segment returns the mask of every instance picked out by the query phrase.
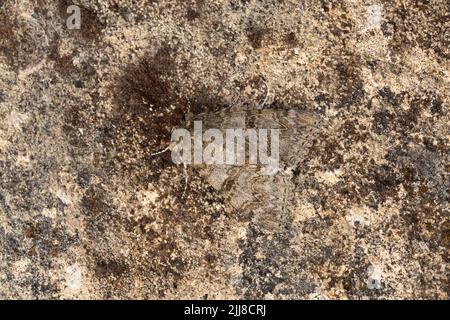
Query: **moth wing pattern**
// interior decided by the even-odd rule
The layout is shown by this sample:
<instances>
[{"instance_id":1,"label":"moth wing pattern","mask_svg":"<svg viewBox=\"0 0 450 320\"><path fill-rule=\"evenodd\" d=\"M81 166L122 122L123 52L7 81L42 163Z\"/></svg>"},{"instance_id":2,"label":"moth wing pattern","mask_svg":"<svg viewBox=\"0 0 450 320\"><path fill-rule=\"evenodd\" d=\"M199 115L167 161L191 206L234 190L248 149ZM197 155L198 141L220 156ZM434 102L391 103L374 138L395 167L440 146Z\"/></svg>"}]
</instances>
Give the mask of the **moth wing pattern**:
<instances>
[{"instance_id":1,"label":"moth wing pattern","mask_svg":"<svg viewBox=\"0 0 450 320\"><path fill-rule=\"evenodd\" d=\"M253 165L247 164L242 166L220 165L202 165L198 167L199 174L215 189L220 193L224 200L241 214L249 219L262 228L275 231L285 227L290 221L289 207L292 202L294 186L292 179L292 170L302 164L319 126L320 119L317 114L308 111L296 110L265 109L261 110L239 110L227 109L220 112L200 114L195 119L203 121L203 129L214 128L221 130L225 137L225 130L234 128L251 129L279 129L280 135L279 139L280 145L280 169L275 175L261 175L261 165Z\"/></svg>"}]
</instances>

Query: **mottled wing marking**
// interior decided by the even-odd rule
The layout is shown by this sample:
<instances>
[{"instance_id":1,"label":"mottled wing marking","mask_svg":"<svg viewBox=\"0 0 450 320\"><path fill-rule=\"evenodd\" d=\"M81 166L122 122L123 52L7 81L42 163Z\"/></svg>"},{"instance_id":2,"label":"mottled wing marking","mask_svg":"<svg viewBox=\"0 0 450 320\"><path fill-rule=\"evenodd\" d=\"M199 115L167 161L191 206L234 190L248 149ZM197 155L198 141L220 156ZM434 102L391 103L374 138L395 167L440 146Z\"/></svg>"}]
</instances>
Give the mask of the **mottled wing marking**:
<instances>
[{"instance_id":1,"label":"mottled wing marking","mask_svg":"<svg viewBox=\"0 0 450 320\"><path fill-rule=\"evenodd\" d=\"M257 165L234 166L220 165L203 165L198 168L200 175L224 197L225 201L243 215L248 217L256 224L267 229L275 231L285 226L290 221L289 206L292 201L294 185L291 179L293 169L302 164L319 126L319 116L311 112L295 110L238 110L228 109L215 113L200 114L196 116L196 120L202 120L204 130L211 128L221 129L225 134L225 129L234 128L253 128L280 129L280 163L281 171L272 176L264 176L259 173L261 168Z\"/></svg>"}]
</instances>

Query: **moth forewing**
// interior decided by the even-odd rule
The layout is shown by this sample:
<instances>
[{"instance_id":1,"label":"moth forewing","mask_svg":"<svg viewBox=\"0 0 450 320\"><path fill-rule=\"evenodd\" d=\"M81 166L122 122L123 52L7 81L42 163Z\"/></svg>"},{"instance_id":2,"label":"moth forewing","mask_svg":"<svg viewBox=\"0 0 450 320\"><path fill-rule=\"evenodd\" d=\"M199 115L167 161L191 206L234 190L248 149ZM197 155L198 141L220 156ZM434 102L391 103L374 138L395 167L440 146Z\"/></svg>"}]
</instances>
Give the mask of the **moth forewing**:
<instances>
[{"instance_id":1,"label":"moth forewing","mask_svg":"<svg viewBox=\"0 0 450 320\"><path fill-rule=\"evenodd\" d=\"M259 221L258 225L273 229L277 225L282 225L288 220L292 194L294 187L288 168L293 169L302 163L319 128L320 117L315 113L297 110L274 110L270 109L256 110L234 110L232 108L219 112L196 115L196 120L203 120L203 130L215 129L217 134L222 133L222 139L217 139L216 147L220 148L220 143L224 151L224 156L228 152L235 153L229 155L229 161L221 165L216 163L213 165L205 163L195 166L200 174L212 187L218 191L229 205L238 210L243 214L252 217L255 222ZM227 148L227 131L234 134L240 129L245 135L245 145L242 140L228 139L229 144L233 140L233 152ZM246 154L245 161L236 158L237 150ZM277 150L270 150L274 143L279 145ZM246 146L244 151L241 146Z\"/></svg>"}]
</instances>

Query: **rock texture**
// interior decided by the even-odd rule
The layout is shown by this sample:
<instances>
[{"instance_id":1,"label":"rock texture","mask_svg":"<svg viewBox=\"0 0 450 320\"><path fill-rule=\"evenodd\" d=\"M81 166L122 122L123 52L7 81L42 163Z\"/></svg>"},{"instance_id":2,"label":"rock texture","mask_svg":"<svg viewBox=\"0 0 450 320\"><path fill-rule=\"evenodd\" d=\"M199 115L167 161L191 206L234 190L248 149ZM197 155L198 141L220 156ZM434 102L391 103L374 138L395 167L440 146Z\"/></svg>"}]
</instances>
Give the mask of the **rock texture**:
<instances>
[{"instance_id":1,"label":"rock texture","mask_svg":"<svg viewBox=\"0 0 450 320\"><path fill-rule=\"evenodd\" d=\"M110 299L249 298L280 299L448 299L450 227L449 216L449 3L445 0L267 0L167 1L149 0L0 0L0 299L62 299L69 298ZM284 230L268 234L231 206L196 169L188 168L189 185L184 198L184 167L173 164L168 153L151 156L168 145L172 128L185 125L185 114L213 113L229 107L256 108L262 103L267 110L302 110L320 115L324 123L305 151L304 162L296 167L290 180L289 217L283 224ZM70 30L66 24L68 6L74 4L81 8L81 29Z\"/></svg>"}]
</instances>

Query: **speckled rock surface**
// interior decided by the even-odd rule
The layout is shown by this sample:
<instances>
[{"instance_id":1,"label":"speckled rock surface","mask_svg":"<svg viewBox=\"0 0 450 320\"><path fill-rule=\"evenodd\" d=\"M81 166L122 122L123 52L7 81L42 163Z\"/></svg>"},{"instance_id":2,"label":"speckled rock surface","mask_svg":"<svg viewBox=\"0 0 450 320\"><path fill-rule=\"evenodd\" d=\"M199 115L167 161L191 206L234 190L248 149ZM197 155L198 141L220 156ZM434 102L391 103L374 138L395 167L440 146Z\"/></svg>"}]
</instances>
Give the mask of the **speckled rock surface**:
<instances>
[{"instance_id":1,"label":"speckled rock surface","mask_svg":"<svg viewBox=\"0 0 450 320\"><path fill-rule=\"evenodd\" d=\"M181 298L348 299L448 299L450 226L449 217L449 2L445 0L296 0L196 0L184 1L132 0L0 0L0 298L177 299ZM263 234L238 212L192 168L188 168L189 186L183 199L184 168L171 163L170 154L150 155L168 145L172 128L185 124L185 113L199 114L236 106L255 107L266 97L265 108L300 109L318 113L324 122L308 151L305 162L295 170L287 229L281 234ZM66 8L73 3L81 7L81 30L68 30Z\"/></svg>"}]
</instances>

